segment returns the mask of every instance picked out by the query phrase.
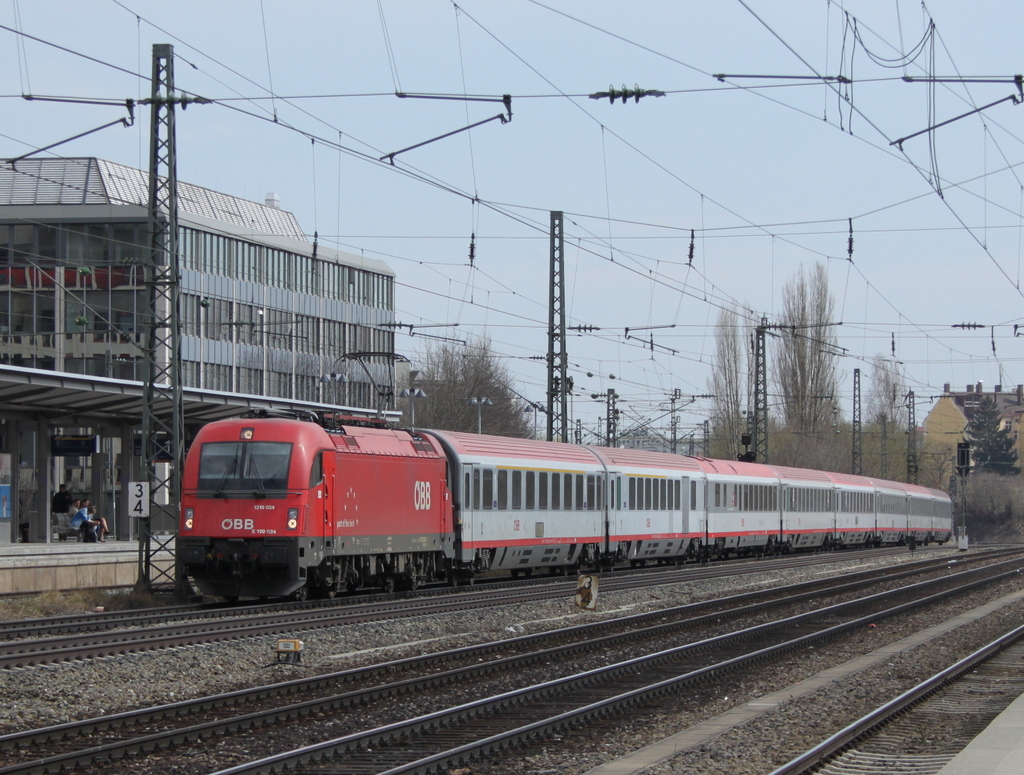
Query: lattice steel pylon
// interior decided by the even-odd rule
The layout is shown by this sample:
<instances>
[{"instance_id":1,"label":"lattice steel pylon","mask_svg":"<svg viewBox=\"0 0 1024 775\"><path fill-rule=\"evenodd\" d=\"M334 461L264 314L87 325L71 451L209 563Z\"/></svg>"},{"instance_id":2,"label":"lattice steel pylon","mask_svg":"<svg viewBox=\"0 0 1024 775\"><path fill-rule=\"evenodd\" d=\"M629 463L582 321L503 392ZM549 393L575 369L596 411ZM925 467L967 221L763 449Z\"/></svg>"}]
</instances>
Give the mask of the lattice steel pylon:
<instances>
[{"instance_id":1,"label":"lattice steel pylon","mask_svg":"<svg viewBox=\"0 0 1024 775\"><path fill-rule=\"evenodd\" d=\"M150 515L139 518L139 574L136 588L151 592L155 581L184 586L183 578L159 567L153 560L158 551L172 550L177 531L184 438L184 426L181 375L181 334L179 308L179 269L177 194L173 47L168 44L154 44L153 49L148 213L150 244L149 256L143 267L148 301L145 313L146 333L143 413L142 418L142 452L145 462L145 476L150 485ZM161 534L153 530L154 520Z\"/></svg>"},{"instance_id":2,"label":"lattice steel pylon","mask_svg":"<svg viewBox=\"0 0 1024 775\"><path fill-rule=\"evenodd\" d=\"M752 428L754 458L755 462L767 464L769 460L768 445L768 412L767 389L766 336L769 327L767 317L763 317L760 325L756 327L754 341L754 406Z\"/></svg>"},{"instance_id":3,"label":"lattice steel pylon","mask_svg":"<svg viewBox=\"0 0 1024 775\"><path fill-rule=\"evenodd\" d=\"M907 483L918 485L919 464L918 464L917 441L916 414L915 394L912 390L907 393L908 423L907 469Z\"/></svg>"},{"instance_id":4,"label":"lattice steel pylon","mask_svg":"<svg viewBox=\"0 0 1024 775\"><path fill-rule=\"evenodd\" d=\"M551 211L550 238L549 322L547 364L547 440L568 442L569 419L568 414L568 393L565 310L563 213L559 211Z\"/></svg>"},{"instance_id":5,"label":"lattice steel pylon","mask_svg":"<svg viewBox=\"0 0 1024 775\"><path fill-rule=\"evenodd\" d=\"M863 474L862 437L861 392L861 372L860 368L855 368L853 374L853 401L852 424L852 446L851 473L858 476Z\"/></svg>"}]
</instances>

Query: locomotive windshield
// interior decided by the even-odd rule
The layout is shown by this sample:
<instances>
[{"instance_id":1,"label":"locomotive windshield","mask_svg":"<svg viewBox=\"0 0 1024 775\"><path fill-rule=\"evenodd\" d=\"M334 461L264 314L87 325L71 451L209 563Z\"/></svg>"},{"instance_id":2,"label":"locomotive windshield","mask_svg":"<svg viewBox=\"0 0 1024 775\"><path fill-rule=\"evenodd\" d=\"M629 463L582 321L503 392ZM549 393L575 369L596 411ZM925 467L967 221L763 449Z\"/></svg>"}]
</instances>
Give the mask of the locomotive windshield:
<instances>
[{"instance_id":1,"label":"locomotive windshield","mask_svg":"<svg viewBox=\"0 0 1024 775\"><path fill-rule=\"evenodd\" d=\"M203 443L200 454L198 489L212 491L215 496L241 492L258 496L270 490L283 490L287 488L292 444L287 442L249 442L233 441Z\"/></svg>"}]
</instances>

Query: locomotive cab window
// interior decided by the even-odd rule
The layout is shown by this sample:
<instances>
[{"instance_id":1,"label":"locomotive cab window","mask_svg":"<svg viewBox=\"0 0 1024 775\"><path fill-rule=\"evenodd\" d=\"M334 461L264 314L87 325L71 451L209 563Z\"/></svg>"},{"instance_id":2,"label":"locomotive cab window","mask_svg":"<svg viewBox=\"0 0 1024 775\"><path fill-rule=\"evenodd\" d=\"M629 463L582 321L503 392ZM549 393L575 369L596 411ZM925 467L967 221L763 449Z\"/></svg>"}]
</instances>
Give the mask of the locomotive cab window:
<instances>
[{"instance_id":1,"label":"locomotive cab window","mask_svg":"<svg viewBox=\"0 0 1024 775\"><path fill-rule=\"evenodd\" d=\"M202 490L210 490L217 496L231 492L262 493L271 490L285 490L288 485L288 474L293 444L286 442L237 441L233 442L208 442L203 444L200 453L198 488Z\"/></svg>"}]
</instances>

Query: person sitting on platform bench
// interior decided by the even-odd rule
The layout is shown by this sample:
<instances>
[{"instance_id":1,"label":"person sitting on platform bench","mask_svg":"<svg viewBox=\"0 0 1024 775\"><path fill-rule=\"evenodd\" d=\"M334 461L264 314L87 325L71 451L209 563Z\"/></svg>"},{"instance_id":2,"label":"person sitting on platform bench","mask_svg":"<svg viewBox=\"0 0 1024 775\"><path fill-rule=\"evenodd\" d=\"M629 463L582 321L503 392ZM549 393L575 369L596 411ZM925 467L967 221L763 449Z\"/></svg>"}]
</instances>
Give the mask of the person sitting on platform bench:
<instances>
[{"instance_id":1,"label":"person sitting on platform bench","mask_svg":"<svg viewBox=\"0 0 1024 775\"><path fill-rule=\"evenodd\" d=\"M97 506L88 506L89 523L92 528L99 542L105 542L105 535L110 532L105 518L97 515Z\"/></svg>"}]
</instances>

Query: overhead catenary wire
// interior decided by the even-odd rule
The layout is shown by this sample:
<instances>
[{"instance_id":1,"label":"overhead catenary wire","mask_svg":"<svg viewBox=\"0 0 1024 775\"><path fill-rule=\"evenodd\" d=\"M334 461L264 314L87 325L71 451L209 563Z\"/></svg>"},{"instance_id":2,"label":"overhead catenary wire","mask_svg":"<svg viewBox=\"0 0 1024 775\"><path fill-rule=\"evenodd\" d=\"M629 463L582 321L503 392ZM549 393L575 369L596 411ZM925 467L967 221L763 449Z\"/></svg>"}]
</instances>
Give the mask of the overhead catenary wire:
<instances>
[{"instance_id":1,"label":"overhead catenary wire","mask_svg":"<svg viewBox=\"0 0 1024 775\"><path fill-rule=\"evenodd\" d=\"M706 239L708 237L708 233L702 230L702 239ZM774 235L773 238L774 240Z\"/></svg>"}]
</instances>

